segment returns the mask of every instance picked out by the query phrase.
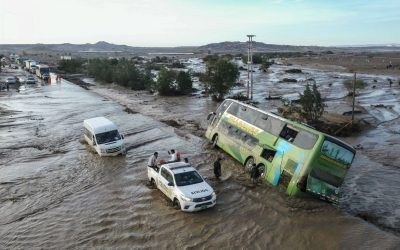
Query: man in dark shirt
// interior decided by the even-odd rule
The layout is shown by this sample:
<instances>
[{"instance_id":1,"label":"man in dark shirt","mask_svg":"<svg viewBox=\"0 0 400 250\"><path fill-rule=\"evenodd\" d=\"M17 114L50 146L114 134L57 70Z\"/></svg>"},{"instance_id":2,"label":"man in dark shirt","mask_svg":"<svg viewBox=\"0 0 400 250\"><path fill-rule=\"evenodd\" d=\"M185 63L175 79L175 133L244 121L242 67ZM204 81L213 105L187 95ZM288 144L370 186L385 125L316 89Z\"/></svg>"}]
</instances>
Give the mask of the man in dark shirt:
<instances>
[{"instance_id":1,"label":"man in dark shirt","mask_svg":"<svg viewBox=\"0 0 400 250\"><path fill-rule=\"evenodd\" d=\"M214 162L214 174L217 180L219 180L219 179L221 175L221 165L220 161L223 159L219 158Z\"/></svg>"}]
</instances>

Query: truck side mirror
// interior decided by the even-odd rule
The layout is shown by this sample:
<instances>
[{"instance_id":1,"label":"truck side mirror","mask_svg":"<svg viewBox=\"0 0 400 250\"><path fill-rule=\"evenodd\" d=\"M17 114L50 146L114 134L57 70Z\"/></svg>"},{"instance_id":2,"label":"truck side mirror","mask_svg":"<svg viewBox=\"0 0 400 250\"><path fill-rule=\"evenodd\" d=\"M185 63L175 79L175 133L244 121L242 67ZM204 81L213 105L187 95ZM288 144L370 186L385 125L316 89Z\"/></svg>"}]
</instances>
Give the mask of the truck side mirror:
<instances>
[{"instance_id":1,"label":"truck side mirror","mask_svg":"<svg viewBox=\"0 0 400 250\"><path fill-rule=\"evenodd\" d=\"M174 185L171 181L170 183L169 181L168 186L174 186Z\"/></svg>"},{"instance_id":2,"label":"truck side mirror","mask_svg":"<svg viewBox=\"0 0 400 250\"><path fill-rule=\"evenodd\" d=\"M211 117L215 115L215 112L212 112L208 114L207 119L208 120L210 120Z\"/></svg>"}]
</instances>

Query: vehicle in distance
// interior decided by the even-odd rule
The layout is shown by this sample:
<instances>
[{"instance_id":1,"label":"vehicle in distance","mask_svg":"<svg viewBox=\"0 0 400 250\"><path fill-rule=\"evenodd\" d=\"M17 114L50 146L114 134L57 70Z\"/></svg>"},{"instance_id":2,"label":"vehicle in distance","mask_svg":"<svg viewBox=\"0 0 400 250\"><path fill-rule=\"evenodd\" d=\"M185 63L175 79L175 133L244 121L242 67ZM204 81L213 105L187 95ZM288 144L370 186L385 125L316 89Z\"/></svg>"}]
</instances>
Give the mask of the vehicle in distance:
<instances>
[{"instance_id":1,"label":"vehicle in distance","mask_svg":"<svg viewBox=\"0 0 400 250\"><path fill-rule=\"evenodd\" d=\"M36 80L34 76L28 76L25 82L27 84L35 84L36 82Z\"/></svg>"},{"instance_id":2,"label":"vehicle in distance","mask_svg":"<svg viewBox=\"0 0 400 250\"><path fill-rule=\"evenodd\" d=\"M356 152L354 148L346 143L303 124L300 124L235 100L226 99L218 108L215 113L210 113L207 118L209 123L205 136L215 145L219 147L237 160L249 171L254 163L263 172L263 179L274 185L281 185L289 196L306 196L311 195L334 203L338 202L339 189L353 161Z\"/></svg>"},{"instance_id":3,"label":"vehicle in distance","mask_svg":"<svg viewBox=\"0 0 400 250\"><path fill-rule=\"evenodd\" d=\"M156 169L148 166L148 180L166 195L177 209L188 212L192 212L201 210L215 206L216 202L216 195L213 189L193 167L187 163L183 162L175 162L161 165L160 168Z\"/></svg>"},{"instance_id":4,"label":"vehicle in distance","mask_svg":"<svg viewBox=\"0 0 400 250\"><path fill-rule=\"evenodd\" d=\"M125 152L124 143L124 137L120 134L116 125L111 121L104 117L97 117L95 118L87 119L83 121L84 129L84 137L87 143L101 156L113 156L122 154Z\"/></svg>"},{"instance_id":5,"label":"vehicle in distance","mask_svg":"<svg viewBox=\"0 0 400 250\"><path fill-rule=\"evenodd\" d=\"M36 74L36 76L44 80L48 80L48 79L50 76L50 70L49 66L42 64L38 64L40 65L36 65L36 70L35 68Z\"/></svg>"},{"instance_id":6,"label":"vehicle in distance","mask_svg":"<svg viewBox=\"0 0 400 250\"><path fill-rule=\"evenodd\" d=\"M16 79L14 78L16 77L7 77L6 79L6 83L9 84L13 84L17 83Z\"/></svg>"}]
</instances>

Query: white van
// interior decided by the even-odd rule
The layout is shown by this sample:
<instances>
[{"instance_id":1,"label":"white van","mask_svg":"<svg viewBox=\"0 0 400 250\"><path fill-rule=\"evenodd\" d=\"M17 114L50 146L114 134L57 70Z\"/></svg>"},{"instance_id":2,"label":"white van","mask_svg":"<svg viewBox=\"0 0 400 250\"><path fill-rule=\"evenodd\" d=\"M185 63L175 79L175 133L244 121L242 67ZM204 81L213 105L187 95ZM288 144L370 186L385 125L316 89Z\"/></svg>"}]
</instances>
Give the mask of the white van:
<instances>
[{"instance_id":1,"label":"white van","mask_svg":"<svg viewBox=\"0 0 400 250\"><path fill-rule=\"evenodd\" d=\"M84 137L88 144L93 147L100 156L113 156L123 154L125 150L124 147L123 135L120 135L117 127L114 123L107 119L103 117L97 117L95 118L87 119L83 121L84 127Z\"/></svg>"}]
</instances>

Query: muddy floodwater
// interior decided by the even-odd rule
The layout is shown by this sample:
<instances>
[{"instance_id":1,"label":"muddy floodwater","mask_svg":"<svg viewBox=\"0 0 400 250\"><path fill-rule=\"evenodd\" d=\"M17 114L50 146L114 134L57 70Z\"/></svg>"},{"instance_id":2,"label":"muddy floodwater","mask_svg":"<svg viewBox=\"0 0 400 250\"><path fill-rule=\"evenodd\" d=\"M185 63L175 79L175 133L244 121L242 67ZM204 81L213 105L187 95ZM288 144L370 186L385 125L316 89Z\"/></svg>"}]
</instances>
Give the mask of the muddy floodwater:
<instances>
[{"instance_id":1,"label":"muddy floodwater","mask_svg":"<svg viewBox=\"0 0 400 250\"><path fill-rule=\"evenodd\" d=\"M191 97L162 98L143 93L104 87L95 87L90 92L64 80L60 83L25 86L18 92L0 93L0 249L88 249L92 248L135 249L218 249L289 249L395 249L400 247L400 199L399 112L399 88L381 85L379 90L366 89L360 96L358 105L366 110L365 118L375 127L362 134L345 140L354 145L360 145L355 161L344 182L339 207L314 199L299 199L286 196L283 192L267 184L253 185L241 166L222 151L211 147L202 136L205 115L217 107L209 98L195 96ZM175 210L159 191L146 185L146 160L155 151L160 152L160 158L167 158L167 151L175 147L204 175L208 177L217 194L217 204L214 208L191 214ZM126 156L101 158L90 149L83 139L82 121L95 116L106 116L117 124L124 135L127 148ZM285 85L278 82L285 76L282 66L274 66L269 74L256 73L255 97L261 108L275 110L279 101L265 101L267 95L285 95L289 98L304 86L303 82ZM313 78L318 82L327 82L321 88L324 96L329 99L328 109L348 111L341 81L349 75L308 69L302 69L307 73L296 77ZM212 178L211 164L217 156L222 156L222 181L218 182ZM384 82L384 77L365 75L366 80ZM376 108L370 105L394 103L392 108ZM238 87L233 92L241 92L244 88ZM279 88L270 89L279 84Z\"/></svg>"}]
</instances>

